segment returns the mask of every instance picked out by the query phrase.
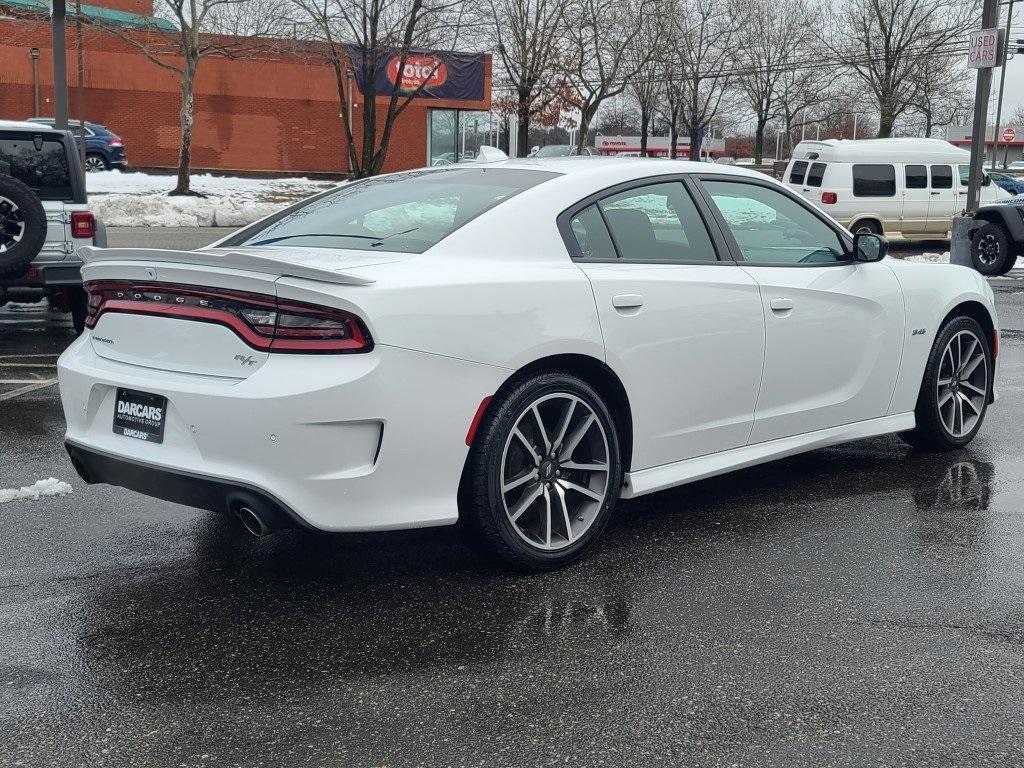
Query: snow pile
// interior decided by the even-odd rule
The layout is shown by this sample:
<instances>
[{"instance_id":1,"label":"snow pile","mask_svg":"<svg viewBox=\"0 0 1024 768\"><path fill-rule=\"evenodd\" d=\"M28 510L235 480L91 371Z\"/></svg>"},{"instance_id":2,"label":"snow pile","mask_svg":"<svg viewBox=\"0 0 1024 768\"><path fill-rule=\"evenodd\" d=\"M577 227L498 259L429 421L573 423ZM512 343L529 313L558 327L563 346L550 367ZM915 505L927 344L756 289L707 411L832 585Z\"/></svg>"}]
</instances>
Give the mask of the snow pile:
<instances>
[{"instance_id":1,"label":"snow pile","mask_svg":"<svg viewBox=\"0 0 1024 768\"><path fill-rule=\"evenodd\" d=\"M0 489L0 504L18 500L37 500L42 497L66 495L72 493L72 487L66 482L51 477L45 480L39 480L30 486L25 486L18 489Z\"/></svg>"},{"instance_id":2,"label":"snow pile","mask_svg":"<svg viewBox=\"0 0 1024 768\"><path fill-rule=\"evenodd\" d=\"M335 185L334 182L317 181L306 178L258 179L205 175L193 175L191 188L207 197L167 196L175 183L175 176L105 171L86 175L90 206L96 216L108 226L221 226L234 227L243 226L275 212L286 206Z\"/></svg>"},{"instance_id":3,"label":"snow pile","mask_svg":"<svg viewBox=\"0 0 1024 768\"><path fill-rule=\"evenodd\" d=\"M929 252L917 254L911 254L903 255L896 252L893 256L902 260L910 262L927 263L949 263L951 254L947 251L942 253Z\"/></svg>"}]
</instances>

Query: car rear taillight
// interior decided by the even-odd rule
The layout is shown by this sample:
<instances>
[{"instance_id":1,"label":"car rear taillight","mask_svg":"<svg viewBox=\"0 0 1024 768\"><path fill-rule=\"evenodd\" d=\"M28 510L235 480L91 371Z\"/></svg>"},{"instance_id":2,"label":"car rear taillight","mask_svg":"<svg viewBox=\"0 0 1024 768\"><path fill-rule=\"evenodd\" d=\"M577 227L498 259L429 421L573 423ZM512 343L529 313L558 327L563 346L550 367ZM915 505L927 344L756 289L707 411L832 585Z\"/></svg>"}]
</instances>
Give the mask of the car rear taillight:
<instances>
[{"instance_id":1,"label":"car rear taillight","mask_svg":"<svg viewBox=\"0 0 1024 768\"><path fill-rule=\"evenodd\" d=\"M821 202L824 204L837 204L837 193L833 192L821 192Z\"/></svg>"},{"instance_id":2,"label":"car rear taillight","mask_svg":"<svg viewBox=\"0 0 1024 768\"><path fill-rule=\"evenodd\" d=\"M109 141L109 147L122 147L123 143L121 139L116 138Z\"/></svg>"},{"instance_id":3,"label":"car rear taillight","mask_svg":"<svg viewBox=\"0 0 1024 768\"><path fill-rule=\"evenodd\" d=\"M77 211L71 213L71 221L72 237L79 239L85 238L90 239L94 238L96 231L95 217L91 212L85 211Z\"/></svg>"},{"instance_id":4,"label":"car rear taillight","mask_svg":"<svg viewBox=\"0 0 1024 768\"><path fill-rule=\"evenodd\" d=\"M300 353L356 353L369 351L373 345L369 334L361 320L350 313L332 308L278 299L274 297L212 288L151 283L142 284L104 281L87 283L88 299L87 327L93 328L103 314L115 312L159 316L218 324L230 328L248 345L259 350Z\"/></svg>"}]
</instances>

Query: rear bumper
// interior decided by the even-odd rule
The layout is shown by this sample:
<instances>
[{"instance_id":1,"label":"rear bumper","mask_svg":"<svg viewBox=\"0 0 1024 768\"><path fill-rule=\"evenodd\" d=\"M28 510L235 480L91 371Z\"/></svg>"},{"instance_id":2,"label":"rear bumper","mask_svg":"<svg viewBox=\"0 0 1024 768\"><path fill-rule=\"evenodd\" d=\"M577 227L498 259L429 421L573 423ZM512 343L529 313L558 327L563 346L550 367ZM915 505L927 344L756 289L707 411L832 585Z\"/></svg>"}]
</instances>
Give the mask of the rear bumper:
<instances>
[{"instance_id":1,"label":"rear bumper","mask_svg":"<svg viewBox=\"0 0 1024 768\"><path fill-rule=\"evenodd\" d=\"M382 345L361 355L274 355L245 379L168 372L115 361L96 354L89 330L66 350L57 364L70 453L78 457L86 480L122 486L152 496L204 508L224 509L239 492L252 493L306 526L327 531L372 531L452 524L458 517L457 492L467 452L464 437L481 400L496 390L510 372L504 369ZM150 443L113 433L112 423L117 387L167 396L163 443Z\"/></svg>"},{"instance_id":2,"label":"rear bumper","mask_svg":"<svg viewBox=\"0 0 1024 768\"><path fill-rule=\"evenodd\" d=\"M167 501L217 512L234 511L243 506L259 510L262 518L275 528L309 527L303 519L282 502L263 490L246 484L226 481L197 474L166 469L84 447L69 440L64 443L73 465L81 478L89 484L106 483L122 487Z\"/></svg>"}]
</instances>

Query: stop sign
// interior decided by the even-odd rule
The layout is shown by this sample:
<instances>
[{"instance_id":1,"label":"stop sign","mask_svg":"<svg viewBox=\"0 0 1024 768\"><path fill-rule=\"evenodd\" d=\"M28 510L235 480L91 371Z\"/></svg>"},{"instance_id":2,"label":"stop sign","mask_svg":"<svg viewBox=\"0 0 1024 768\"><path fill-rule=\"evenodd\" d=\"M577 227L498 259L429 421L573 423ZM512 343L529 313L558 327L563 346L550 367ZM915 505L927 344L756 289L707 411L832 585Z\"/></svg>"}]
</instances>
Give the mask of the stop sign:
<instances>
[{"instance_id":1,"label":"stop sign","mask_svg":"<svg viewBox=\"0 0 1024 768\"><path fill-rule=\"evenodd\" d=\"M1015 137L1015 129L1007 127L1003 130L1002 135L1002 140L1008 143L1014 141Z\"/></svg>"}]
</instances>

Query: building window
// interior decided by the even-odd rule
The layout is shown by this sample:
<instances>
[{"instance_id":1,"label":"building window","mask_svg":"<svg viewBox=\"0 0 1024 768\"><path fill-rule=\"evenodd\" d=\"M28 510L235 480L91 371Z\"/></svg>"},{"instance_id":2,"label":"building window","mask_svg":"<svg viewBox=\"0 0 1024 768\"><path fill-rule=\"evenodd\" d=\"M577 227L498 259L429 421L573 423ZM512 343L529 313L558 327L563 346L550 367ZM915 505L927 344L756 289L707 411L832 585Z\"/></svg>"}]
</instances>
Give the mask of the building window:
<instances>
[{"instance_id":1,"label":"building window","mask_svg":"<svg viewBox=\"0 0 1024 768\"><path fill-rule=\"evenodd\" d=\"M485 111L469 111L446 109L429 109L428 114L428 165L437 166L457 163L464 159L474 159L483 145L495 145L494 127L490 113Z\"/></svg>"}]
</instances>

